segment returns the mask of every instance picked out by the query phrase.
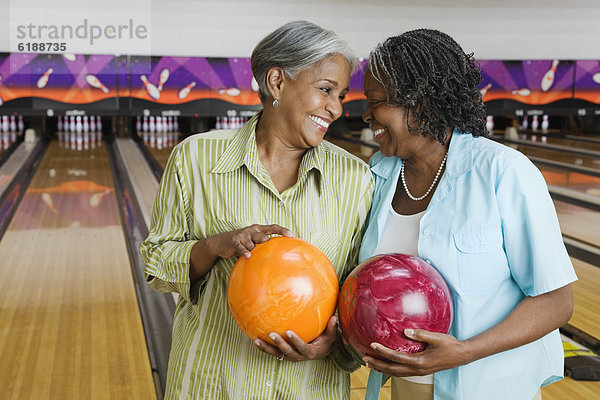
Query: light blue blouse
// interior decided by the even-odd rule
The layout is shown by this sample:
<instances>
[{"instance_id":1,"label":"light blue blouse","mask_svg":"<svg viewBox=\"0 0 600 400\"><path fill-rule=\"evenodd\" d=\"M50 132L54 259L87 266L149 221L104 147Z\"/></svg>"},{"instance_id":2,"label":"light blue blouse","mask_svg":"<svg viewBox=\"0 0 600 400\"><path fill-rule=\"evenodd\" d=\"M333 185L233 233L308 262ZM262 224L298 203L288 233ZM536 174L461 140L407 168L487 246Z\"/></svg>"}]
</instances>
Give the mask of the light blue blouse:
<instances>
[{"instance_id":1,"label":"light blue blouse","mask_svg":"<svg viewBox=\"0 0 600 400\"><path fill-rule=\"evenodd\" d=\"M524 297L542 294L564 286L577 279L563 242L555 210L543 177L537 168L520 152L485 138L478 138L454 131L450 144L446 169L420 224L418 247L419 256L434 265L445 279L452 293L455 311L451 334L460 340L471 338L503 320ZM435 399L487 400L530 400L542 386L562 379L564 357L560 336L557 330L532 343L478 360L467 365L433 374ZM360 262L373 256L388 216L403 160L395 157L384 157L378 152L369 160L375 180L374 200L359 256Z\"/></svg>"}]
</instances>

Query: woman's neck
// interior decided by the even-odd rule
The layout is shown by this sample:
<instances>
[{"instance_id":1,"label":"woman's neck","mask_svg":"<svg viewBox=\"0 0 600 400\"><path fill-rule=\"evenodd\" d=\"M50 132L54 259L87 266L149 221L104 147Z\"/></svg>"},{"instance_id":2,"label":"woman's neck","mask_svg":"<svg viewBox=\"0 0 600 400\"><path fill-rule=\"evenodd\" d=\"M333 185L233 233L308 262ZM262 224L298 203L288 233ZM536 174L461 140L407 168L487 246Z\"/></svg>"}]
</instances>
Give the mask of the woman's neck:
<instances>
[{"instance_id":1,"label":"woman's neck","mask_svg":"<svg viewBox=\"0 0 600 400\"><path fill-rule=\"evenodd\" d=\"M268 173L276 188L280 193L295 184L298 178L298 172L303 157L307 150L296 146L289 140L290 134L281 123L268 112L263 112L263 114L258 122L256 129L256 141L258 157Z\"/></svg>"}]
</instances>

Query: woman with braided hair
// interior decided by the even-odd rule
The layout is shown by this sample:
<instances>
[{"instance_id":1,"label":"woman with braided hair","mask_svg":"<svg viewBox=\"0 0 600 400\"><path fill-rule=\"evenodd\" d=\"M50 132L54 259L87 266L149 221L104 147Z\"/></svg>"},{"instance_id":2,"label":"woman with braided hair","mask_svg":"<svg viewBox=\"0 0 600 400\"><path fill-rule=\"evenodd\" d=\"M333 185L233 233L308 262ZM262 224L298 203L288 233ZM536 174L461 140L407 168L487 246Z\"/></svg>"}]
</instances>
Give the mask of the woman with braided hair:
<instances>
[{"instance_id":1,"label":"woman with braided hair","mask_svg":"<svg viewBox=\"0 0 600 400\"><path fill-rule=\"evenodd\" d=\"M359 256L360 262L376 254L396 252L417 255L434 265L447 282L454 299L454 321L449 335L408 328L403 333L411 339L427 343L424 352L412 354L397 352L377 343L370 345L384 361L366 356L362 359L372 369L366 398L376 398L384 376L392 376L392 399L528 400L541 397L540 387L561 379L563 372L563 352L558 328L567 322L572 314L573 302L570 284L576 277L563 242L555 210L542 175L523 154L486 138L485 109L477 86L482 79L472 54L466 54L451 37L439 31L419 29L390 38L377 46L371 55L364 84L367 107L363 117L373 131L381 150L369 161L375 180L374 200Z\"/></svg>"}]
</instances>

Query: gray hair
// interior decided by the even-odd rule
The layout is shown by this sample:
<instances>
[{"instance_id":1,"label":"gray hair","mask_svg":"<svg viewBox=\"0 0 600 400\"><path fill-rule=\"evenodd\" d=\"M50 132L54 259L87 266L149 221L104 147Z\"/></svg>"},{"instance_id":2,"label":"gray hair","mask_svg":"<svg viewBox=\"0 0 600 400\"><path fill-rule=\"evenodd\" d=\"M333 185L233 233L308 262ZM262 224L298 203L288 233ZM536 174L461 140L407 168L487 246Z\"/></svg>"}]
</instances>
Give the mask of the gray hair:
<instances>
[{"instance_id":1,"label":"gray hair","mask_svg":"<svg viewBox=\"0 0 600 400\"><path fill-rule=\"evenodd\" d=\"M269 94L267 87L266 76L271 68L280 67L286 75L294 79L299 72L328 57L337 53L344 57L348 62L352 73L356 69L357 59L349 45L334 32L323 28L315 24L305 21L295 21L286 24L275 30L259 42L254 49L251 56L251 69L259 87L259 96L263 103Z\"/></svg>"}]
</instances>

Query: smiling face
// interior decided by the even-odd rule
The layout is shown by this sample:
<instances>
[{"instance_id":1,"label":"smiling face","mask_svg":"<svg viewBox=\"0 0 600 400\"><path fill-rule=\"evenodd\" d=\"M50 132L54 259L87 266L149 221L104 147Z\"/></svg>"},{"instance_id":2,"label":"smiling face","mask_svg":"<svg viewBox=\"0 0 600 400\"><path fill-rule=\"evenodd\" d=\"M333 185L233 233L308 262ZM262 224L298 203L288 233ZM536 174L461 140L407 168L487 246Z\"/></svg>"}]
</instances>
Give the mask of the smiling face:
<instances>
[{"instance_id":1,"label":"smiling face","mask_svg":"<svg viewBox=\"0 0 600 400\"><path fill-rule=\"evenodd\" d=\"M299 73L294 79L285 76L278 98L278 113L284 117L283 122L285 126L285 130L293 135L290 139L291 144L300 148L316 147L320 144L330 124L342 115L342 101L347 93L350 79L350 66L344 57L336 54L321 61Z\"/></svg>"},{"instance_id":2,"label":"smiling face","mask_svg":"<svg viewBox=\"0 0 600 400\"><path fill-rule=\"evenodd\" d=\"M367 100L367 107L363 115L363 120L369 124L374 133L374 139L380 146L381 153L385 156L390 156L394 155L402 158L406 157L410 146L413 142L422 137L411 134L408 129L406 108L401 106L388 104L387 100L388 96L385 89L374 77L369 68L365 74L364 83L364 93Z\"/></svg>"}]
</instances>

